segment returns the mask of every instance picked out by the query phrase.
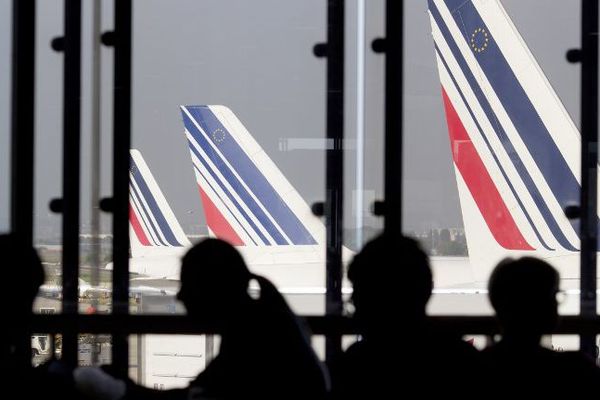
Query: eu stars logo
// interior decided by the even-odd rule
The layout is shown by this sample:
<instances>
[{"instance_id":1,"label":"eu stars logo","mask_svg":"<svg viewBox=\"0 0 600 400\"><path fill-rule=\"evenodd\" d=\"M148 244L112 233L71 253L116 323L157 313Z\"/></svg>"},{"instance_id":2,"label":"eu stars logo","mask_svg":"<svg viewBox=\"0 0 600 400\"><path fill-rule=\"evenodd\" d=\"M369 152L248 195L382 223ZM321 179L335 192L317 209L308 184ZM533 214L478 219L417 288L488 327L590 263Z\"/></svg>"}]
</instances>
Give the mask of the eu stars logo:
<instances>
[{"instance_id":1,"label":"eu stars logo","mask_svg":"<svg viewBox=\"0 0 600 400\"><path fill-rule=\"evenodd\" d=\"M223 142L225 140L226 136L224 129L218 128L212 132L212 137L215 143L219 144Z\"/></svg>"},{"instance_id":2,"label":"eu stars logo","mask_svg":"<svg viewBox=\"0 0 600 400\"><path fill-rule=\"evenodd\" d=\"M472 49L475 53L480 53L486 50L488 46L489 42L489 35L487 31L483 28L476 28L472 34L470 40L470 45Z\"/></svg>"},{"instance_id":3,"label":"eu stars logo","mask_svg":"<svg viewBox=\"0 0 600 400\"><path fill-rule=\"evenodd\" d=\"M132 175L135 175L137 171L137 167L135 165L131 165L129 170Z\"/></svg>"}]
</instances>

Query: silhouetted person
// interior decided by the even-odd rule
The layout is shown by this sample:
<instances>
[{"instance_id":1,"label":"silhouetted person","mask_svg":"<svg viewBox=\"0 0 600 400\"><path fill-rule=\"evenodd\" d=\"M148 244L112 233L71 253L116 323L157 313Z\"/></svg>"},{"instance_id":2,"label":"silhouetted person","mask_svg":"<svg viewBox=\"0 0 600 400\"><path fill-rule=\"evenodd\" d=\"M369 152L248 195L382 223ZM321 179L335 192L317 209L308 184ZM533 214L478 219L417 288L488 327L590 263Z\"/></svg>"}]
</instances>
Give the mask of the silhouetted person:
<instances>
[{"instance_id":1,"label":"silhouetted person","mask_svg":"<svg viewBox=\"0 0 600 400\"><path fill-rule=\"evenodd\" d=\"M541 346L542 335L551 332L558 320L557 300L559 276L556 270L546 262L532 257L525 257L518 259L505 259L494 269L489 281L489 297L501 327L502 337L498 343L481 352L488 371L487 377L491 384L492 392L496 397L515 394L514 389L519 386L519 393L539 395L554 398L560 395L595 393L600 389L600 371L592 360L578 352L556 352Z\"/></svg>"},{"instance_id":2,"label":"silhouetted person","mask_svg":"<svg viewBox=\"0 0 600 400\"><path fill-rule=\"evenodd\" d=\"M0 330L0 380L3 384L3 390L16 390L17 397L30 398L52 397L59 395L63 398L72 398L74 388L70 373L60 363L53 360L34 368L31 359L31 335L30 326L33 304L39 288L43 284L45 277L43 267L37 253L33 247L12 234L0 235L0 253L3 257L2 274L3 285L2 294L4 306L2 317L4 321Z\"/></svg>"},{"instance_id":3,"label":"silhouetted person","mask_svg":"<svg viewBox=\"0 0 600 400\"><path fill-rule=\"evenodd\" d=\"M444 333L432 326L426 315L426 305L432 292L432 274L427 256L415 240L401 236L382 235L367 243L349 265L348 276L353 285L352 301L355 308L354 316L363 339L351 345L336 364L333 372L335 397L340 399L355 398L375 398L402 397L403 394L418 398L442 394L446 396L459 393L465 397L476 379L478 353L474 347L462 341L459 337Z\"/></svg>"},{"instance_id":4,"label":"silhouetted person","mask_svg":"<svg viewBox=\"0 0 600 400\"><path fill-rule=\"evenodd\" d=\"M329 383L325 372L310 346L308 337L304 333L298 320L276 288L267 279L251 274L237 250L226 242L216 239L207 239L194 246L183 258L181 272L181 286L177 296L184 304L189 317L196 321L216 327L221 339L220 349L217 356L190 384L189 388L163 391L156 391L132 385L127 388L126 398L141 399L185 399L192 398L243 399L317 399L325 397ZM249 294L249 285L253 279L261 288L257 299Z\"/></svg>"}]
</instances>

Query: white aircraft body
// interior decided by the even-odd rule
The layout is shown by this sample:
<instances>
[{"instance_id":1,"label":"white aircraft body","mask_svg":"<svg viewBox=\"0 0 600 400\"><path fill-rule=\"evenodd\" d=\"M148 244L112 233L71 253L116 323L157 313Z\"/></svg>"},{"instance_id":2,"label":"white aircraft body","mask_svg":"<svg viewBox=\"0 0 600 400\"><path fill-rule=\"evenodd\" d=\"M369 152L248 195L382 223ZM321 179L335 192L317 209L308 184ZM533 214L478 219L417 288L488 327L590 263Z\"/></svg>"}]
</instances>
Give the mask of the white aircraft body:
<instances>
[{"instance_id":1,"label":"white aircraft body","mask_svg":"<svg viewBox=\"0 0 600 400\"><path fill-rule=\"evenodd\" d=\"M110 294L110 290L106 288L101 287L93 286L84 280L79 277L78 284L78 294L79 298L83 298L95 296L106 296ZM38 291L38 295L42 297L49 298L62 299L62 285L45 283L41 285Z\"/></svg>"}]
</instances>

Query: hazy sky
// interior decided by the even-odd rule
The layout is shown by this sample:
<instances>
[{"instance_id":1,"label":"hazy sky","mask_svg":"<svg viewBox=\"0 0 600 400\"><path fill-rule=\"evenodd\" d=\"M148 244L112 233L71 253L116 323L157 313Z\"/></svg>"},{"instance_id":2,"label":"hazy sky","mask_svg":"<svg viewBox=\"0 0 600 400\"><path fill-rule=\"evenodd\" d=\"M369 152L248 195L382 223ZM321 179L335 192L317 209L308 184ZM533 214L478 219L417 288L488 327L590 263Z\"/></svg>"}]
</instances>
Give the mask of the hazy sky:
<instances>
[{"instance_id":1,"label":"hazy sky","mask_svg":"<svg viewBox=\"0 0 600 400\"><path fill-rule=\"evenodd\" d=\"M324 152L320 150L281 151L281 144L291 138L323 138L325 134L325 61L312 56L312 46L326 38L326 2L322 0L204 0L136 0L134 6L132 144L141 151L183 227L203 223L201 207L178 108L179 104L223 104L231 108L309 204L324 198ZM404 220L406 229L462 226L445 122L425 0L407 0L405 20L405 171ZM60 230L60 219L47 212L48 200L61 194L62 112L62 56L49 49L50 39L62 33L62 1L38 1L36 124L36 217L38 237ZM578 125L579 68L564 62L564 51L579 44L579 2L559 0L505 0L503 4ZM383 141L383 57L368 50L366 61L366 122L365 187L371 200L382 195ZM8 208L8 158L10 74L10 0L0 0L0 187L7 189L0 191L0 228L7 226ZM82 133L83 220L88 221L90 109L90 2L84 2ZM348 0L347 4L346 137L355 138L356 1ZM112 108L112 50L103 48L103 152L103 195L110 195ZM367 44L383 32L383 0L367 0ZM354 151L346 152L346 226L353 227ZM112 2L105 1L103 16L105 28L112 27ZM365 223L376 226L377 220L369 216Z\"/></svg>"}]
</instances>

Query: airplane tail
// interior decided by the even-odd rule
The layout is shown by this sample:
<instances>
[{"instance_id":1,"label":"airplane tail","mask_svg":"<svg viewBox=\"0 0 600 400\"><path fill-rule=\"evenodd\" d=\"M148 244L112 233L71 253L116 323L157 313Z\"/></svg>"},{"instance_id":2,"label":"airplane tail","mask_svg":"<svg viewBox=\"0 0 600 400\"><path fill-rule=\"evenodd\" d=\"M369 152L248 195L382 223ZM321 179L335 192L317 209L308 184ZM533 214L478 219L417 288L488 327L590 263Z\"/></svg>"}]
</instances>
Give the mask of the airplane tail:
<instances>
[{"instance_id":1,"label":"airplane tail","mask_svg":"<svg viewBox=\"0 0 600 400\"><path fill-rule=\"evenodd\" d=\"M577 278L579 273L577 258L580 244L578 221L569 221L563 211L566 206L579 204L580 186L580 153L581 137L576 127L499 0L428 0L430 18L454 165L471 263L478 279L487 279L491 270L500 259L507 256L532 255L546 259L559 269L563 278Z\"/></svg>"},{"instance_id":2,"label":"airplane tail","mask_svg":"<svg viewBox=\"0 0 600 400\"><path fill-rule=\"evenodd\" d=\"M181 106L181 110L192 161L208 227L211 235L227 240L234 245L251 247L304 246L323 244L325 231L322 222L312 214L310 208L230 109L224 106L200 105L196 106Z\"/></svg>"},{"instance_id":3,"label":"airplane tail","mask_svg":"<svg viewBox=\"0 0 600 400\"><path fill-rule=\"evenodd\" d=\"M130 212L129 217L131 254L133 258L146 256L150 254L156 254L176 248L182 249L190 245L190 243L149 169L140 152L133 149L129 151L131 156L130 164Z\"/></svg>"}]
</instances>

